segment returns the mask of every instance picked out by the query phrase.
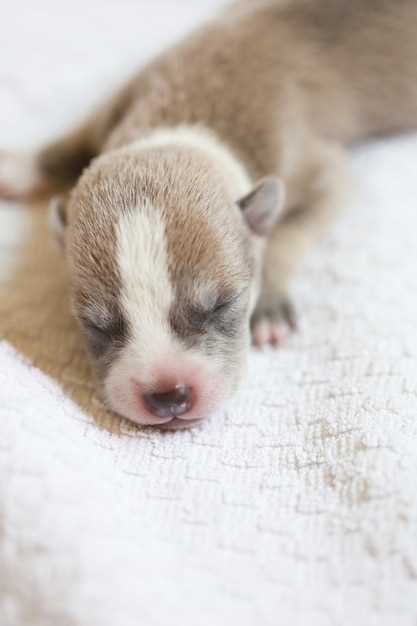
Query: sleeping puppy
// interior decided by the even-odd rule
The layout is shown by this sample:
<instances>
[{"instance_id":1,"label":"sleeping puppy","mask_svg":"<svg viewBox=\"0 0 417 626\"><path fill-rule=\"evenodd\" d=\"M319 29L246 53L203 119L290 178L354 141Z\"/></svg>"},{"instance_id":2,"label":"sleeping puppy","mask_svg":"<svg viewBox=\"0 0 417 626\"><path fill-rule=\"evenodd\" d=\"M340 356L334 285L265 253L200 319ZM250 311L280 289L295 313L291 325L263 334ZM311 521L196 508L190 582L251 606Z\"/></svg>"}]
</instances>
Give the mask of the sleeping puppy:
<instances>
[{"instance_id":1,"label":"sleeping puppy","mask_svg":"<svg viewBox=\"0 0 417 626\"><path fill-rule=\"evenodd\" d=\"M276 344L297 324L288 292L291 280L304 254L343 207L350 187L344 146L376 134L397 132L417 127L417 4L412 0L292 0L250 1L235 4L175 47L149 64L106 104L72 132L33 156L0 154L0 192L4 197L23 198L43 188L59 186L63 193L53 200L51 223L65 250L71 283L73 308L98 373L103 397L111 410L137 423L171 429L186 428L202 420L233 393L244 374L251 334L255 345Z\"/></svg>"}]
</instances>

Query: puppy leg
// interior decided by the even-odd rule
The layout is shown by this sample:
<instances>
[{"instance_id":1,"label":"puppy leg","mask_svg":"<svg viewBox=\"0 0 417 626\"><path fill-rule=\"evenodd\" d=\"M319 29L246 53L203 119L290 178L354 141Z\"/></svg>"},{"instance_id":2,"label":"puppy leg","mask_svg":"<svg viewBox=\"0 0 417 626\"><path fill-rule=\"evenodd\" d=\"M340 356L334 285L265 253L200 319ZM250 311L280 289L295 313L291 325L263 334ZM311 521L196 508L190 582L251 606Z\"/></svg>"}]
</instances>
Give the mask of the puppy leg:
<instances>
[{"instance_id":1,"label":"puppy leg","mask_svg":"<svg viewBox=\"0 0 417 626\"><path fill-rule=\"evenodd\" d=\"M88 117L85 122L66 135L42 149L36 159L38 167L42 173L51 183L55 187L66 189L72 187L91 160L99 154L109 135L117 124L119 124L130 104L135 94L129 83Z\"/></svg>"},{"instance_id":2,"label":"puppy leg","mask_svg":"<svg viewBox=\"0 0 417 626\"><path fill-rule=\"evenodd\" d=\"M68 189L76 182L83 170L100 151L112 129L119 123L130 104L134 95L132 84L128 84L82 123L72 131L47 146L36 154L25 154L0 151L0 197L11 199L27 199L41 192L47 191L51 188Z\"/></svg>"},{"instance_id":3,"label":"puppy leg","mask_svg":"<svg viewBox=\"0 0 417 626\"><path fill-rule=\"evenodd\" d=\"M94 155L94 151L91 140L91 123L86 123L48 146L36 154L0 151L0 197L9 199L24 200L49 190L50 187L66 187L74 182Z\"/></svg>"},{"instance_id":4,"label":"puppy leg","mask_svg":"<svg viewBox=\"0 0 417 626\"><path fill-rule=\"evenodd\" d=\"M82 125L56 141L48 145L40 151L36 158L37 164L42 174L54 187L67 188L74 184L84 169L97 154L97 148L93 140L94 119Z\"/></svg>"},{"instance_id":5,"label":"puppy leg","mask_svg":"<svg viewBox=\"0 0 417 626\"><path fill-rule=\"evenodd\" d=\"M284 218L278 225L272 234L267 244L264 261L263 282L258 303L252 318L252 332L254 344L258 346L268 343L276 345L282 342L289 330L294 330L297 325L295 310L288 295L288 287L304 256L338 215L345 204L349 185L349 180L346 154L341 148L325 144L316 144L296 175L288 179L288 210Z\"/></svg>"},{"instance_id":6,"label":"puppy leg","mask_svg":"<svg viewBox=\"0 0 417 626\"><path fill-rule=\"evenodd\" d=\"M35 158L31 154L0 151L0 198L14 200L24 199L28 197L42 192L46 187L46 183L39 168Z\"/></svg>"}]
</instances>

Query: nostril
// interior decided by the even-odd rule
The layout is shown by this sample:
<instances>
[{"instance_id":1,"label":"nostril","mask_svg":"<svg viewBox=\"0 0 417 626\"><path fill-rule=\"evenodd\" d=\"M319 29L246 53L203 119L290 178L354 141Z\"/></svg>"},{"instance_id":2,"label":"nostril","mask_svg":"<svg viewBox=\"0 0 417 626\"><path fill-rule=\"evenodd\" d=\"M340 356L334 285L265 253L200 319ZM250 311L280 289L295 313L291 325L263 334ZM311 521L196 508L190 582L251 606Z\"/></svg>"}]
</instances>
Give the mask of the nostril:
<instances>
[{"instance_id":1,"label":"nostril","mask_svg":"<svg viewBox=\"0 0 417 626\"><path fill-rule=\"evenodd\" d=\"M179 417L191 411L192 407L192 388L186 385L178 385L176 388L170 391L162 393L151 393L143 395L143 399L148 410L154 415L160 418Z\"/></svg>"}]
</instances>

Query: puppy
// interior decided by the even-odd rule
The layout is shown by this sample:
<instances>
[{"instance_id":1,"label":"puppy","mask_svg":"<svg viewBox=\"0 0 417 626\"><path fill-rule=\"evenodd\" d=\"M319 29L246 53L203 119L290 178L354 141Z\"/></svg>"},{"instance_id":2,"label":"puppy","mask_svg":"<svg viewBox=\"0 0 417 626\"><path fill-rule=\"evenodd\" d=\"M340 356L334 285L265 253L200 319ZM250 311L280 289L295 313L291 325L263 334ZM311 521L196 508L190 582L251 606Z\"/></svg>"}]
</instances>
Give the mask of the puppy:
<instances>
[{"instance_id":1,"label":"puppy","mask_svg":"<svg viewBox=\"0 0 417 626\"><path fill-rule=\"evenodd\" d=\"M53 202L52 223L65 251L71 282L73 309L100 377L103 397L111 410L140 424L172 429L188 427L202 420L234 392L244 373L252 333L255 344L279 343L287 330L296 328L295 314L288 295L289 285L304 254L343 207L350 186L345 146L374 135L398 132L417 127L417 3L413 0L272 0L264 2L251 0L233 5L174 48L156 58L83 125L33 156L2 154L0 158L0 191L4 197L25 197L43 188L60 186L63 194Z\"/></svg>"}]
</instances>

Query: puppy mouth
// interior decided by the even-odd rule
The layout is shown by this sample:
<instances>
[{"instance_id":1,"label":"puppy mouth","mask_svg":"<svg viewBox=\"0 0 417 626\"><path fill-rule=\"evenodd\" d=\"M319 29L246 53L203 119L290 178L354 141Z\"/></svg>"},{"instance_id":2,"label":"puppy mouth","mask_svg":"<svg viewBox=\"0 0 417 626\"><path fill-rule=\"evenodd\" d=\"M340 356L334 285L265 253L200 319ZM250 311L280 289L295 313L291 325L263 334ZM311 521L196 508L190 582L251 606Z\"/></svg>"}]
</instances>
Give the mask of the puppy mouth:
<instances>
[{"instance_id":1,"label":"puppy mouth","mask_svg":"<svg viewBox=\"0 0 417 626\"><path fill-rule=\"evenodd\" d=\"M199 418L185 420L180 418L174 418L170 420L163 423L153 425L152 427L164 431L173 431L189 429L193 427L202 423L204 419Z\"/></svg>"}]
</instances>

